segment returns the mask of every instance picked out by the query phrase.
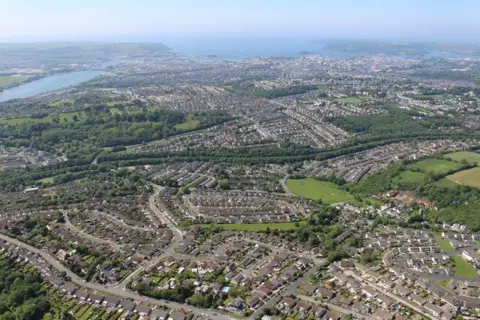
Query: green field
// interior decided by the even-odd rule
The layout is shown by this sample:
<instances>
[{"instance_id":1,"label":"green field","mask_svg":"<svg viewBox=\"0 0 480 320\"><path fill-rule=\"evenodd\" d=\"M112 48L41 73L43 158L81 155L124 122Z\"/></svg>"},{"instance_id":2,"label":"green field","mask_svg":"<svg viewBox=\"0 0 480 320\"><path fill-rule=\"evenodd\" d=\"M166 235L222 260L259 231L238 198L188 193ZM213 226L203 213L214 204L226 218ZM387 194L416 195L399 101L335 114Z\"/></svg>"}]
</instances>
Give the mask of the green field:
<instances>
[{"instance_id":1,"label":"green field","mask_svg":"<svg viewBox=\"0 0 480 320\"><path fill-rule=\"evenodd\" d=\"M28 117L14 118L10 118L8 119L4 118L0 118L0 124L7 124L11 125L29 123L27 124L34 123L45 123L52 122L53 120L53 115L49 115L43 118L32 118ZM60 122L71 121L72 121L75 116L79 119L85 117L85 112L70 112L66 113L62 113L58 114L58 119L59 117Z\"/></svg>"},{"instance_id":2,"label":"green field","mask_svg":"<svg viewBox=\"0 0 480 320\"><path fill-rule=\"evenodd\" d=\"M193 114L188 114L187 117L186 121L183 123L175 125L175 128L181 130L192 130L198 127L198 126L200 122L199 120L195 119Z\"/></svg>"},{"instance_id":3,"label":"green field","mask_svg":"<svg viewBox=\"0 0 480 320\"><path fill-rule=\"evenodd\" d=\"M451 159L454 161L460 162L465 161L468 163L476 164L480 164L480 154L475 152L465 151L459 151L461 152L457 152L446 154L445 157L447 159Z\"/></svg>"},{"instance_id":4,"label":"green field","mask_svg":"<svg viewBox=\"0 0 480 320\"><path fill-rule=\"evenodd\" d=\"M350 97L346 97L338 98L334 98L333 101L340 103L345 103L358 104L363 102L367 100L365 97L357 97L354 96Z\"/></svg>"},{"instance_id":5,"label":"green field","mask_svg":"<svg viewBox=\"0 0 480 320\"><path fill-rule=\"evenodd\" d=\"M337 185L331 182L321 181L310 178L306 179L288 179L286 182L287 187L296 195L316 200L321 199L324 203L329 204L354 201L354 197L349 193L340 189Z\"/></svg>"},{"instance_id":6,"label":"green field","mask_svg":"<svg viewBox=\"0 0 480 320\"><path fill-rule=\"evenodd\" d=\"M453 188L458 187L458 184L446 178L444 178L440 180L433 183L433 185L444 188Z\"/></svg>"},{"instance_id":7,"label":"green field","mask_svg":"<svg viewBox=\"0 0 480 320\"><path fill-rule=\"evenodd\" d=\"M452 256L452 258L455 264L455 268L454 266L456 276L461 277L473 279L475 279L479 276L474 266L470 263L464 260L462 257L458 256Z\"/></svg>"},{"instance_id":8,"label":"green field","mask_svg":"<svg viewBox=\"0 0 480 320\"><path fill-rule=\"evenodd\" d=\"M453 248L449 242L449 241L442 238L440 233L438 232L434 232L434 234L435 238L439 245L441 250L444 252L449 252L453 251Z\"/></svg>"},{"instance_id":9,"label":"green field","mask_svg":"<svg viewBox=\"0 0 480 320\"><path fill-rule=\"evenodd\" d=\"M255 232L260 231L264 231L268 228L272 230L276 229L281 230L285 230L292 229L296 228L296 222L281 222L277 223L263 223L241 224L202 224L201 226L204 228L208 228L211 226L215 226L220 227L226 230L235 231L253 231ZM304 221L298 221L299 225L304 225L308 222Z\"/></svg>"},{"instance_id":10,"label":"green field","mask_svg":"<svg viewBox=\"0 0 480 320\"><path fill-rule=\"evenodd\" d=\"M39 182L49 184L54 182L54 177L48 177L38 180Z\"/></svg>"},{"instance_id":11,"label":"green field","mask_svg":"<svg viewBox=\"0 0 480 320\"><path fill-rule=\"evenodd\" d=\"M27 79L29 78L21 76L20 77L6 76L0 76L0 87L3 87L8 86L12 84L18 84L22 83Z\"/></svg>"},{"instance_id":12,"label":"green field","mask_svg":"<svg viewBox=\"0 0 480 320\"><path fill-rule=\"evenodd\" d=\"M460 171L446 177L449 179L449 180L462 185L472 186L473 187L480 188L480 167L476 167L471 169Z\"/></svg>"},{"instance_id":13,"label":"green field","mask_svg":"<svg viewBox=\"0 0 480 320\"><path fill-rule=\"evenodd\" d=\"M397 176L393 179L393 182L399 184L404 183L423 184L428 180L428 176L425 174L420 172L404 171L399 175Z\"/></svg>"},{"instance_id":14,"label":"green field","mask_svg":"<svg viewBox=\"0 0 480 320\"><path fill-rule=\"evenodd\" d=\"M432 158L434 159L427 159L416 162L412 164L408 165L408 168L413 169L417 169L423 172L431 174L444 174L450 171L459 169L462 165L458 163L446 160Z\"/></svg>"},{"instance_id":15,"label":"green field","mask_svg":"<svg viewBox=\"0 0 480 320\"><path fill-rule=\"evenodd\" d=\"M378 207L383 205L384 203L384 202L374 198L368 197L366 197L362 199L364 204L366 204L366 202L368 202L373 206L378 206Z\"/></svg>"}]
</instances>

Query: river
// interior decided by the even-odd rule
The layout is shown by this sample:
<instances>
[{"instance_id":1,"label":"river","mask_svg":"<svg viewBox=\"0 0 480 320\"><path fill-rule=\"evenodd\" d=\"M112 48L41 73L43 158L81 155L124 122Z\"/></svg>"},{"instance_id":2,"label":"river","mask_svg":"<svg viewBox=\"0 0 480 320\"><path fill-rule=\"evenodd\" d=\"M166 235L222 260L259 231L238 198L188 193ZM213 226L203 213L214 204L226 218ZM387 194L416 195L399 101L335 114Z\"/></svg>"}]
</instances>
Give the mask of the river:
<instances>
[{"instance_id":1,"label":"river","mask_svg":"<svg viewBox=\"0 0 480 320\"><path fill-rule=\"evenodd\" d=\"M80 84L104 73L103 71L89 70L81 71L58 74L53 75L37 80L9 89L2 93L0 93L0 102L2 102L14 99L25 98L48 92L53 91L70 86Z\"/></svg>"}]
</instances>

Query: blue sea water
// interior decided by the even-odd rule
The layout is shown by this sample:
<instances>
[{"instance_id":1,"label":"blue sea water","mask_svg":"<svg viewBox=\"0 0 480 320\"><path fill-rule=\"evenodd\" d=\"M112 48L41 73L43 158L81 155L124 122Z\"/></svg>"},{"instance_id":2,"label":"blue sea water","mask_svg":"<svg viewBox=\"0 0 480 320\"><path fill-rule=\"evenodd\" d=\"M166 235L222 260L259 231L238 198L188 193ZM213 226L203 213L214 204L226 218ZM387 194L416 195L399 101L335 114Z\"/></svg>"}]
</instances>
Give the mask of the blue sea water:
<instances>
[{"instance_id":1,"label":"blue sea water","mask_svg":"<svg viewBox=\"0 0 480 320\"><path fill-rule=\"evenodd\" d=\"M317 54L325 56L346 57L351 57L357 55L350 53L326 51L322 49L323 45L309 39L299 38L299 39L267 38L205 38L190 38L181 37L177 38L171 38L157 39L172 49L172 52L187 56L198 56L202 57L209 56L216 56L219 58L229 60L241 60L256 57L296 57L305 54L301 52L307 52L311 54Z\"/></svg>"}]
</instances>

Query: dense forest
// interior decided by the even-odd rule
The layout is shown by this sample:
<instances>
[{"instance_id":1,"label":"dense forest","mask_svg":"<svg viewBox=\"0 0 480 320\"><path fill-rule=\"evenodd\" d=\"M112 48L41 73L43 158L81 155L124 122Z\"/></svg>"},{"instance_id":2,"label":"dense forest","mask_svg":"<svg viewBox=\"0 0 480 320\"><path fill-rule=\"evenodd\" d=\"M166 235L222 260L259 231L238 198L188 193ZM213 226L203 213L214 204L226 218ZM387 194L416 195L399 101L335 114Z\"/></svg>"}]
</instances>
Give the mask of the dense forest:
<instances>
[{"instance_id":1,"label":"dense forest","mask_svg":"<svg viewBox=\"0 0 480 320\"><path fill-rule=\"evenodd\" d=\"M5 257L0 259L0 320L35 320L42 319L43 316L51 310L51 303L46 295L43 280L37 272L25 269L19 269L15 262Z\"/></svg>"},{"instance_id":2,"label":"dense forest","mask_svg":"<svg viewBox=\"0 0 480 320\"><path fill-rule=\"evenodd\" d=\"M265 98L270 99L277 98L305 93L313 90L317 90L317 86L311 85L302 85L294 86L283 88L278 88L267 90L262 87L259 87L252 84L247 85L236 85L227 88L236 93L247 96L257 98Z\"/></svg>"},{"instance_id":3,"label":"dense forest","mask_svg":"<svg viewBox=\"0 0 480 320\"><path fill-rule=\"evenodd\" d=\"M421 132L432 132L437 131L442 128L455 127L460 127L462 124L460 120L451 118L441 117L426 117L417 113L396 108L394 109L389 109L388 114L378 115L340 117L330 119L331 122L347 131L355 133L363 133L375 135L392 134L399 134Z\"/></svg>"},{"instance_id":4,"label":"dense forest","mask_svg":"<svg viewBox=\"0 0 480 320\"><path fill-rule=\"evenodd\" d=\"M23 145L29 145L45 150L50 150L62 143L70 143L78 141L88 141L88 144L101 147L130 145L160 139L187 131L186 130L176 129L176 125L186 122L188 115L180 112L165 110L158 110L152 111L140 110L136 112L108 114L99 112L87 113L84 118L74 117L72 121L61 120L57 117L50 122L40 122L12 124L5 124L0 126L0 139L8 141L18 141ZM209 112L192 114L194 118L199 121L198 129L206 128L232 119L231 115L221 112L209 113Z\"/></svg>"}]
</instances>

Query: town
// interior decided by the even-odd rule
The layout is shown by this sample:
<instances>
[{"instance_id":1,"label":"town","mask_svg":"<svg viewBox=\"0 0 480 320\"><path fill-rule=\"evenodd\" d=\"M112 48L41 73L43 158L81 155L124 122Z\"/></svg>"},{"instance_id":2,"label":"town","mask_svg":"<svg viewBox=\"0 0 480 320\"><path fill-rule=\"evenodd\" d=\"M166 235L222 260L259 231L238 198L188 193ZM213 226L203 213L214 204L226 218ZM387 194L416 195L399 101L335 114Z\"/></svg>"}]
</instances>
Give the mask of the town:
<instances>
[{"instance_id":1,"label":"town","mask_svg":"<svg viewBox=\"0 0 480 320\"><path fill-rule=\"evenodd\" d=\"M214 56L187 56L175 53L161 44L81 44L83 54L69 46L36 48L37 59L19 48L1 49L10 53L0 64L6 95L39 77L51 77L63 72L97 70L99 75L74 85L0 102L0 279L2 284L0 310L12 315L23 303L14 303L18 291L27 286L33 295L25 300L44 308L41 319L163 320L224 319L273 320L296 319L474 319L480 316L480 219L480 161L478 57L431 57L424 55L359 54L355 55L298 54L292 57L252 57L244 59L225 59Z\"/></svg>"}]
</instances>

